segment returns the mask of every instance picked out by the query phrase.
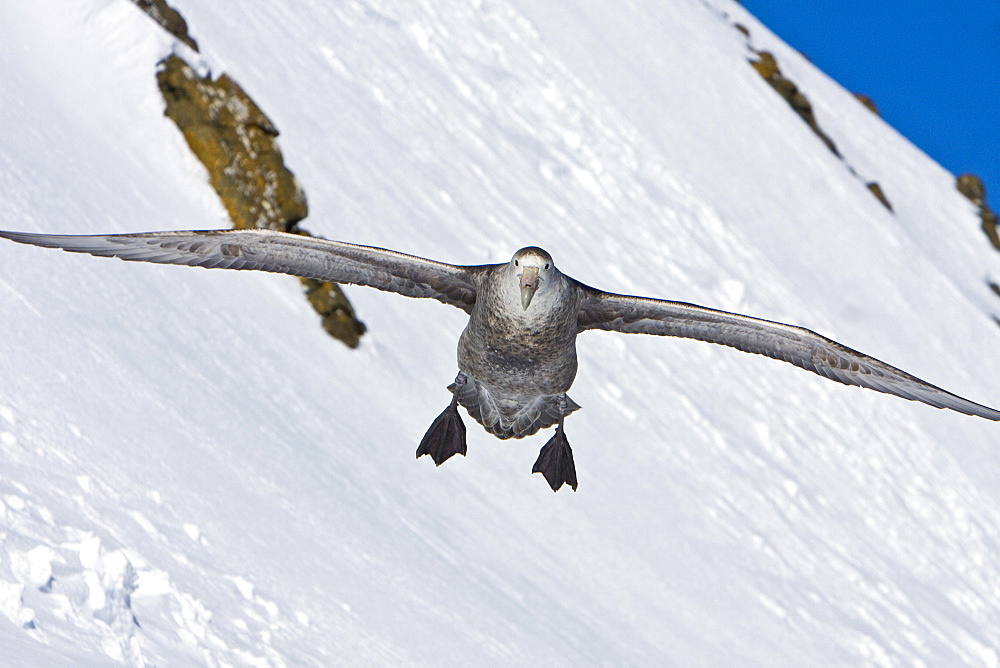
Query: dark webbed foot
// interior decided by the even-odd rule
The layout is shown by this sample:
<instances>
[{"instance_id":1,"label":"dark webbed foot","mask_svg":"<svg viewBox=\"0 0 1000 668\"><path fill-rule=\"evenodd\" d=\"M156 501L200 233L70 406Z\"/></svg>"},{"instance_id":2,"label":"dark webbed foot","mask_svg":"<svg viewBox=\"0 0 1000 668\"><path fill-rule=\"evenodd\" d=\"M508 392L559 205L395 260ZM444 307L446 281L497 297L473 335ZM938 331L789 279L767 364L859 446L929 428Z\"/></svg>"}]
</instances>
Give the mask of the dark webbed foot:
<instances>
[{"instance_id":1,"label":"dark webbed foot","mask_svg":"<svg viewBox=\"0 0 1000 668\"><path fill-rule=\"evenodd\" d=\"M465 456L467 451L466 436L466 428L457 410L457 403L453 401L434 421L424 436L416 452L417 459L423 455L430 455L438 467L452 456L458 454Z\"/></svg>"},{"instance_id":2,"label":"dark webbed foot","mask_svg":"<svg viewBox=\"0 0 1000 668\"><path fill-rule=\"evenodd\" d=\"M575 492L578 486L573 455L567 439L560 425L554 435L541 450L539 456L532 469L532 473L541 472L553 491L557 491L564 483L570 485Z\"/></svg>"}]
</instances>

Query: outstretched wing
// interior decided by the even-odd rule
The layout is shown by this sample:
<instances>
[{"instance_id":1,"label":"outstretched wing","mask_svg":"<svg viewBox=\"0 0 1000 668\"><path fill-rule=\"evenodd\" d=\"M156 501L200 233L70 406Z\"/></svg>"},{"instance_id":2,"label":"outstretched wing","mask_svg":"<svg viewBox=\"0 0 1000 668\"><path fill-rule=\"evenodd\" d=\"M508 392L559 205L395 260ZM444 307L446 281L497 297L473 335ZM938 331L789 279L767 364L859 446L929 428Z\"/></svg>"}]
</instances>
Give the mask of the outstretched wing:
<instances>
[{"instance_id":1,"label":"outstretched wing","mask_svg":"<svg viewBox=\"0 0 1000 668\"><path fill-rule=\"evenodd\" d=\"M263 229L238 230L188 231L105 235L53 235L0 231L0 236L21 243L134 261L281 273L326 281L366 286L411 297L435 299L470 312L476 299L477 289L472 274L474 268L451 265L376 247L370 247Z\"/></svg>"},{"instance_id":2,"label":"outstretched wing","mask_svg":"<svg viewBox=\"0 0 1000 668\"><path fill-rule=\"evenodd\" d=\"M692 304L607 293L581 285L585 295L579 317L580 330L599 329L688 338L724 345L787 362L841 383L863 387L967 414L1000 421L1000 411L973 402L946 391L885 363L804 328L706 308Z\"/></svg>"}]
</instances>

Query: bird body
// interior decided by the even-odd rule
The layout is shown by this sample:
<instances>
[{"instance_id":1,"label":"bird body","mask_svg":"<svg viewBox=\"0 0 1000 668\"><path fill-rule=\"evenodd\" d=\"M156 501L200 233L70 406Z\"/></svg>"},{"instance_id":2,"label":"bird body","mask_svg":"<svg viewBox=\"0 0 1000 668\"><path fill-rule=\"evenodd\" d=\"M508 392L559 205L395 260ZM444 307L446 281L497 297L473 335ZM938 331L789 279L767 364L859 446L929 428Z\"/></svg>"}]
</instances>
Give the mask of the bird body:
<instances>
[{"instance_id":1,"label":"bird body","mask_svg":"<svg viewBox=\"0 0 1000 668\"><path fill-rule=\"evenodd\" d=\"M431 298L461 309L471 317L459 341L457 357L459 371L451 387L452 401L434 421L417 448L417 456L430 455L438 466L455 454L466 454L466 431L456 407L461 405L488 431L501 439L525 437L555 424L555 433L542 449L532 471L541 473L554 491L568 483L575 491L577 482L573 455L563 429L565 417L580 407L566 395L577 375L576 336L592 329L688 338L724 345L790 363L829 379L1000 422L1000 412L949 392L883 362L801 327L707 308L693 304L605 292L583 284L559 272L548 252L536 247L522 248L506 263L487 265L452 265L394 251L267 230L216 230L83 236L38 234L0 231L0 236L17 242L136 261L283 273L326 281L366 286L416 298Z\"/></svg>"},{"instance_id":2,"label":"bird body","mask_svg":"<svg viewBox=\"0 0 1000 668\"><path fill-rule=\"evenodd\" d=\"M566 393L574 381L577 370L576 340L580 295L575 281L565 280L555 267L549 255L540 249L529 248L519 251L516 267L513 262L492 266L478 275L477 298L469 321L458 342L458 368L472 381L459 396L459 402L489 431L500 438L519 438L530 435L557 422L549 417L557 397ZM520 277L524 270L538 268L542 278L530 299L528 308L523 307Z\"/></svg>"}]
</instances>

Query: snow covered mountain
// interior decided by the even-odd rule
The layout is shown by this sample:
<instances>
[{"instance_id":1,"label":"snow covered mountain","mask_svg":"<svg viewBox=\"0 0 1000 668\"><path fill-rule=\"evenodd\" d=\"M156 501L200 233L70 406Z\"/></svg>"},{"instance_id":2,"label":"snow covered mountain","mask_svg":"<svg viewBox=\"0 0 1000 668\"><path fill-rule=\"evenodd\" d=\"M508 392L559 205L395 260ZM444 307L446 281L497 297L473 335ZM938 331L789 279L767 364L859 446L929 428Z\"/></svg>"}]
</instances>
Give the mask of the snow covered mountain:
<instances>
[{"instance_id":1,"label":"snow covered mountain","mask_svg":"<svg viewBox=\"0 0 1000 668\"><path fill-rule=\"evenodd\" d=\"M580 480L579 492L553 492L530 468L548 434L504 443L469 424L469 455L438 467L412 456L423 432L447 402L464 315L454 308L356 288L348 293L369 331L355 352L324 335L294 280L286 277L120 263L3 243L0 255L0 663L7 665L860 665L998 665L1000 655L1000 425L833 383L784 364L702 343L597 333L580 337L581 370L571 396L584 407L567 422ZM316 234L460 263L503 262L521 245L543 245L567 274L604 289L689 301L807 326L978 402L1000 405L999 303L986 282L1000 278L1000 258L979 230L975 209L954 189L954 178L729 0L598 2L460 0L309 2L175 0L202 48L201 69L231 74L276 121L283 152L311 201L307 227ZM128 0L44 0L0 5L0 199L3 229L71 233L226 227L224 211L164 110L154 77L157 61L178 46ZM765 48L806 95L844 159L836 158L747 62ZM878 180L895 209L891 214L864 186Z\"/></svg>"}]
</instances>

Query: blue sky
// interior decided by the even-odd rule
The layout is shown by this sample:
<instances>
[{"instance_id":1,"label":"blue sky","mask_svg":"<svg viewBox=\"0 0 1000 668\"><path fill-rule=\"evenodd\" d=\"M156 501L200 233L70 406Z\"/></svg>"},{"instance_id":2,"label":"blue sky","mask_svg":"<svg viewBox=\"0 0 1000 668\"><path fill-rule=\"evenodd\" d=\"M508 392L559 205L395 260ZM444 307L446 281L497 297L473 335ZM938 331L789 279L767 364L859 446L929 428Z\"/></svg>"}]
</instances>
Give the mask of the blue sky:
<instances>
[{"instance_id":1,"label":"blue sky","mask_svg":"<svg viewBox=\"0 0 1000 668\"><path fill-rule=\"evenodd\" d=\"M955 175L969 171L983 178L993 210L1000 210L1000 0L812 0L805 2L786 0L745 0L741 3L767 26L849 90L870 95L879 108L884 119Z\"/></svg>"}]
</instances>

